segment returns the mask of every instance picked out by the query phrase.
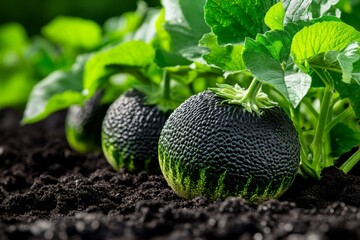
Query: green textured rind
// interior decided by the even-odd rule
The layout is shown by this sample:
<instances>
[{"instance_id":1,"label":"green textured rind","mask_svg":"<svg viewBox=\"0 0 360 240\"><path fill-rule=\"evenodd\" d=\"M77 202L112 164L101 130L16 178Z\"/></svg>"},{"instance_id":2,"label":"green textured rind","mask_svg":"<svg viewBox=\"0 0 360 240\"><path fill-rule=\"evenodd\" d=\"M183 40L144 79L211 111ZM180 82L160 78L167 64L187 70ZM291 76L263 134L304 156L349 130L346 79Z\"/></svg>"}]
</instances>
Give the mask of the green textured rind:
<instances>
[{"instance_id":1,"label":"green textured rind","mask_svg":"<svg viewBox=\"0 0 360 240\"><path fill-rule=\"evenodd\" d=\"M78 152L83 154L92 152L101 151L101 134L102 122L107 110L109 105L105 104L101 104L102 91L98 91L89 101L85 102L84 106L80 106L76 105L70 107L68 111L65 123L65 132L67 141L71 148Z\"/></svg>"},{"instance_id":2,"label":"green textured rind","mask_svg":"<svg viewBox=\"0 0 360 240\"><path fill-rule=\"evenodd\" d=\"M159 159L160 167L168 184L178 196L187 199L191 199L199 196L203 196L211 200L222 199L230 196L241 197L251 202L262 202L271 199L275 199L281 196L291 185L295 177L285 177L280 181L274 181L271 179L254 179L254 177L244 178L234 180L227 171L220 173L210 167L200 170L198 174L189 174L181 169L181 161L173 160L160 143L159 148Z\"/></svg>"},{"instance_id":3,"label":"green textured rind","mask_svg":"<svg viewBox=\"0 0 360 240\"><path fill-rule=\"evenodd\" d=\"M117 99L109 108L103 122L102 133L101 137L102 147L105 157L111 166L116 170L123 168L130 172L136 172L145 171L151 174L160 172L157 153L157 145L161 130L169 114L161 111L154 105L145 105L145 95L135 90L129 90Z\"/></svg>"},{"instance_id":4,"label":"green textured rind","mask_svg":"<svg viewBox=\"0 0 360 240\"><path fill-rule=\"evenodd\" d=\"M88 138L89 137L85 137L80 133L73 128L68 126L69 125L65 125L65 132L67 141L70 147L79 153L87 153L97 151L101 151L101 146L97 144L93 140Z\"/></svg>"},{"instance_id":5,"label":"green textured rind","mask_svg":"<svg viewBox=\"0 0 360 240\"><path fill-rule=\"evenodd\" d=\"M170 115L160 135L158 151L160 168L169 186L180 196L187 199L202 196L212 199L225 198L231 196L241 197L251 202L260 202L270 199L278 198L290 187L298 170L300 161L300 146L295 129L286 114L278 107L266 110L261 116L245 111L241 106L222 104L224 100L207 91L192 97L186 101Z\"/></svg>"}]
</instances>

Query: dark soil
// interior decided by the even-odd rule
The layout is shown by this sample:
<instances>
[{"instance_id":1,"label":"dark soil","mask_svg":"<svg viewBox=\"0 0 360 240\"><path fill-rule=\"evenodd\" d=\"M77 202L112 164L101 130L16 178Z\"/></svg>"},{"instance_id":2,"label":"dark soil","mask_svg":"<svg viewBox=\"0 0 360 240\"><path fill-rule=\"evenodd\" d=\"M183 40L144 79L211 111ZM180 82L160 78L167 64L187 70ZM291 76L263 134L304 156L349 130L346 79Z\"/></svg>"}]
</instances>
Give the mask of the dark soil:
<instances>
[{"instance_id":1,"label":"dark soil","mask_svg":"<svg viewBox=\"0 0 360 240\"><path fill-rule=\"evenodd\" d=\"M325 170L321 181L297 179L291 189L279 200L274 200L258 205L250 205L238 198L229 198L222 201L210 202L202 198L184 200L177 197L168 186L161 175L131 174L124 171L116 172L112 170L101 154L79 155L69 148L64 137L64 112L59 113L38 124L19 127L20 116L16 111L2 110L0 117L0 239L179 239L310 239L360 239L360 178L357 171L347 176L335 168L330 168Z\"/></svg>"}]
</instances>

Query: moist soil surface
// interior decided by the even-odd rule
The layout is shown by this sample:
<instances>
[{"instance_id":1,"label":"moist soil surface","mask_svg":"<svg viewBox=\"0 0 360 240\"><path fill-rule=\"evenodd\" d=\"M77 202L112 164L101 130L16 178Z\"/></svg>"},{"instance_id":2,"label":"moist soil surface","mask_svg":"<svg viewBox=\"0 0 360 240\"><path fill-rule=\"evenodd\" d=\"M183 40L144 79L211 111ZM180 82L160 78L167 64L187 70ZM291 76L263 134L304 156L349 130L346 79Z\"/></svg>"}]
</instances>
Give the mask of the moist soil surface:
<instances>
[{"instance_id":1,"label":"moist soil surface","mask_svg":"<svg viewBox=\"0 0 360 240\"><path fill-rule=\"evenodd\" d=\"M279 239L360 239L360 171L356 169L346 176L336 168L324 169L322 181L306 180L298 177L289 191L278 200L273 200L259 204L249 204L238 198L230 198L213 202L203 198L185 200L176 196L168 186L161 175L148 175L143 172L131 174L123 170L116 172L112 169L101 154L79 155L68 147L64 134L64 120L65 112L60 112L37 124L24 126L19 125L21 115L14 110L1 110L0 115L0 239L131 239Z\"/></svg>"}]
</instances>

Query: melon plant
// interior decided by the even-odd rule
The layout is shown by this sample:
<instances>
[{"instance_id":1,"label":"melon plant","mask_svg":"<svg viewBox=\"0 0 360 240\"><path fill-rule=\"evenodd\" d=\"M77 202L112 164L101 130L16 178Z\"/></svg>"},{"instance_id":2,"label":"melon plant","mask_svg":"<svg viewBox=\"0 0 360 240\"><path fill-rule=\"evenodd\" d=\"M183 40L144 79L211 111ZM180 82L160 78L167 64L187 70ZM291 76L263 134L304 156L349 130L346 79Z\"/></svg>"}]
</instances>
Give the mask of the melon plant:
<instances>
[{"instance_id":1,"label":"melon plant","mask_svg":"<svg viewBox=\"0 0 360 240\"><path fill-rule=\"evenodd\" d=\"M212 92L206 91L193 96L187 100L171 114L162 131L159 143L159 162L165 178L173 190L181 197L192 198L199 196L205 196L211 199L223 198L229 196L239 196L252 201L260 201L279 197L291 184L298 169L300 161L300 145L297 137L297 133L291 121L284 111L278 107L271 108L263 111L261 115L247 111L242 105L223 103L224 99Z\"/></svg>"},{"instance_id":2,"label":"melon plant","mask_svg":"<svg viewBox=\"0 0 360 240\"><path fill-rule=\"evenodd\" d=\"M294 1L241 1L235 5L230 1L207 0L204 8L204 20L211 27L211 32L204 34L198 45L208 50L201 56L205 62L222 70L226 76L248 73L254 77L250 85L234 86L221 86L217 89L212 89L219 97L216 104L209 100L209 93L201 94L192 98L175 110L166 123L159 140L159 158L161 169L170 187L180 196L187 198L203 196L213 199L230 196L240 196L251 201L262 201L266 199L278 197L291 183L298 171L305 177L321 178L321 171L327 167L337 165L336 161L343 153L352 151L352 156L338 167L347 173L360 159L360 130L357 119L360 115L359 100L360 81L358 77L360 57L360 32L348 25L340 21L335 3L326 6L319 2L311 1L299 5ZM268 128L257 126L259 120L280 106L293 123L289 122L287 131L277 125L278 131L284 131L285 137L274 133L267 137L280 140L272 146L272 141L264 141L264 134ZM245 123L238 111L253 115L252 121ZM191 11L185 7L181 9L184 16L188 16ZM269 161L264 155L268 151L274 153ZM255 148L262 161L258 161L258 157L251 155ZM226 127L231 125L235 117L237 123L230 130ZM252 136L252 145L248 143L248 135ZM253 130L236 132L246 127ZM275 122L282 122L279 118L274 118ZM271 130L273 123L266 126ZM211 115L216 108L217 114ZM283 146L289 150L285 152ZM228 104L239 105L235 107Z\"/></svg>"}]
</instances>

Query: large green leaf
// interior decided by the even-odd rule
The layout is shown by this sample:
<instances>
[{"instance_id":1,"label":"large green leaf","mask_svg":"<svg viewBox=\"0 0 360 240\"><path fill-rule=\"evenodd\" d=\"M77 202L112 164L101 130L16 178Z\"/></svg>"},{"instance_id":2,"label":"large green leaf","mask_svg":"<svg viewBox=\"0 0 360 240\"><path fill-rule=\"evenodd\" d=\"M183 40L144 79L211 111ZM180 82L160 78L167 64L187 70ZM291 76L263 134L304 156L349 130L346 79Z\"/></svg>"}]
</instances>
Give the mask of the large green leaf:
<instances>
[{"instance_id":1,"label":"large green leaf","mask_svg":"<svg viewBox=\"0 0 360 240\"><path fill-rule=\"evenodd\" d=\"M317 22L328 21L332 21L334 17L322 17L322 18L306 22L304 21L298 21L295 23L290 23L285 26L283 30L276 30L270 31L264 34L258 34L255 40L248 38L245 42L245 49L243 55L246 68L257 78L261 81L269 83L281 92L290 102L295 108L304 96L305 96L311 85L311 78L309 75L302 72L293 70L293 62L290 56L290 54L292 39L296 33L306 26L308 26Z\"/></svg>"},{"instance_id":2,"label":"large green leaf","mask_svg":"<svg viewBox=\"0 0 360 240\"><path fill-rule=\"evenodd\" d=\"M210 32L210 29L207 25L204 20L204 10L205 0L163 0L162 3L165 9L165 28L169 33L171 37L172 45L172 52L179 54L186 58L195 59L202 56L203 50L197 46L200 40L204 34Z\"/></svg>"},{"instance_id":3,"label":"large green leaf","mask_svg":"<svg viewBox=\"0 0 360 240\"><path fill-rule=\"evenodd\" d=\"M82 81L84 65L88 57L87 55L78 56L77 62L75 63L70 71L55 71L37 84L34 87L31 93L23 116L22 123L27 124L39 121L45 118L54 112L68 107L74 104L81 104L85 99L82 93Z\"/></svg>"},{"instance_id":4,"label":"large green leaf","mask_svg":"<svg viewBox=\"0 0 360 240\"><path fill-rule=\"evenodd\" d=\"M295 108L304 96L305 96L311 85L311 77L304 73L294 71L286 65L287 59L289 55L288 52L290 48L291 39L286 31L276 30L275 31L269 32L263 35L258 35L256 41L251 39L246 39L245 44L245 50L243 54L244 61L247 69L259 80L270 84L282 93Z\"/></svg>"},{"instance_id":5,"label":"large green leaf","mask_svg":"<svg viewBox=\"0 0 360 240\"><path fill-rule=\"evenodd\" d=\"M326 71L330 73L331 79L330 84L333 84L335 88L340 94L340 98L349 98L352 106L357 116L360 117L360 88L359 82L360 66L360 56L359 52L360 32L356 30L352 27L342 22L321 22L304 28L295 35L291 47L291 54L298 66L308 73L312 68L321 71ZM351 82L353 78L354 83Z\"/></svg>"},{"instance_id":6,"label":"large green leaf","mask_svg":"<svg viewBox=\"0 0 360 240\"><path fill-rule=\"evenodd\" d=\"M205 7L205 20L218 38L218 43L221 45L231 43L239 43L244 41L245 37L255 37L257 33L264 33L267 29L264 20L266 13L277 1L275 0L267 0L269 1L262 0L258 1L244 0L207 0Z\"/></svg>"},{"instance_id":7,"label":"large green leaf","mask_svg":"<svg viewBox=\"0 0 360 240\"><path fill-rule=\"evenodd\" d=\"M100 44L101 40L101 28L96 22L75 17L71 17L59 16L53 20L47 25L42 29L43 34L49 39L54 42L58 44L74 48L86 49L90 49L94 48Z\"/></svg>"},{"instance_id":8,"label":"large green leaf","mask_svg":"<svg viewBox=\"0 0 360 240\"><path fill-rule=\"evenodd\" d=\"M302 65L306 61L315 56L322 53L326 53L330 51L341 51L347 48L350 43L356 42L360 42L360 32L356 30L352 27L342 22L320 22L312 25L308 27L305 27L294 36L291 47L291 54L294 60L298 65Z\"/></svg>"},{"instance_id":9,"label":"large green leaf","mask_svg":"<svg viewBox=\"0 0 360 240\"><path fill-rule=\"evenodd\" d=\"M245 69L245 66L242 58L242 54L244 49L244 45L235 45L219 46L217 43L217 38L214 34L210 33L204 35L200 42L200 45L209 48L210 52L204 55L203 54L203 59L210 65L220 68L225 71L239 71Z\"/></svg>"},{"instance_id":10,"label":"large green leaf","mask_svg":"<svg viewBox=\"0 0 360 240\"><path fill-rule=\"evenodd\" d=\"M84 83L84 90L85 88L91 97L95 92L100 83L101 78L107 74L106 69L106 65L120 65L132 67L143 67L153 63L155 55L155 51L152 46L141 41L133 40L135 41L131 41L119 44L117 46L109 48L95 54L90 58L86 64L85 68Z\"/></svg>"},{"instance_id":11,"label":"large green leaf","mask_svg":"<svg viewBox=\"0 0 360 240\"><path fill-rule=\"evenodd\" d=\"M291 37L288 32L281 30L273 30L275 31L268 32L263 35L258 34L256 40L246 39L245 44L245 49L243 56L246 67L255 77L261 81L269 83L281 92L291 103L295 108L305 95L310 87L311 83L311 77L306 74L292 70L291 66L287 66L291 42Z\"/></svg>"}]
</instances>

